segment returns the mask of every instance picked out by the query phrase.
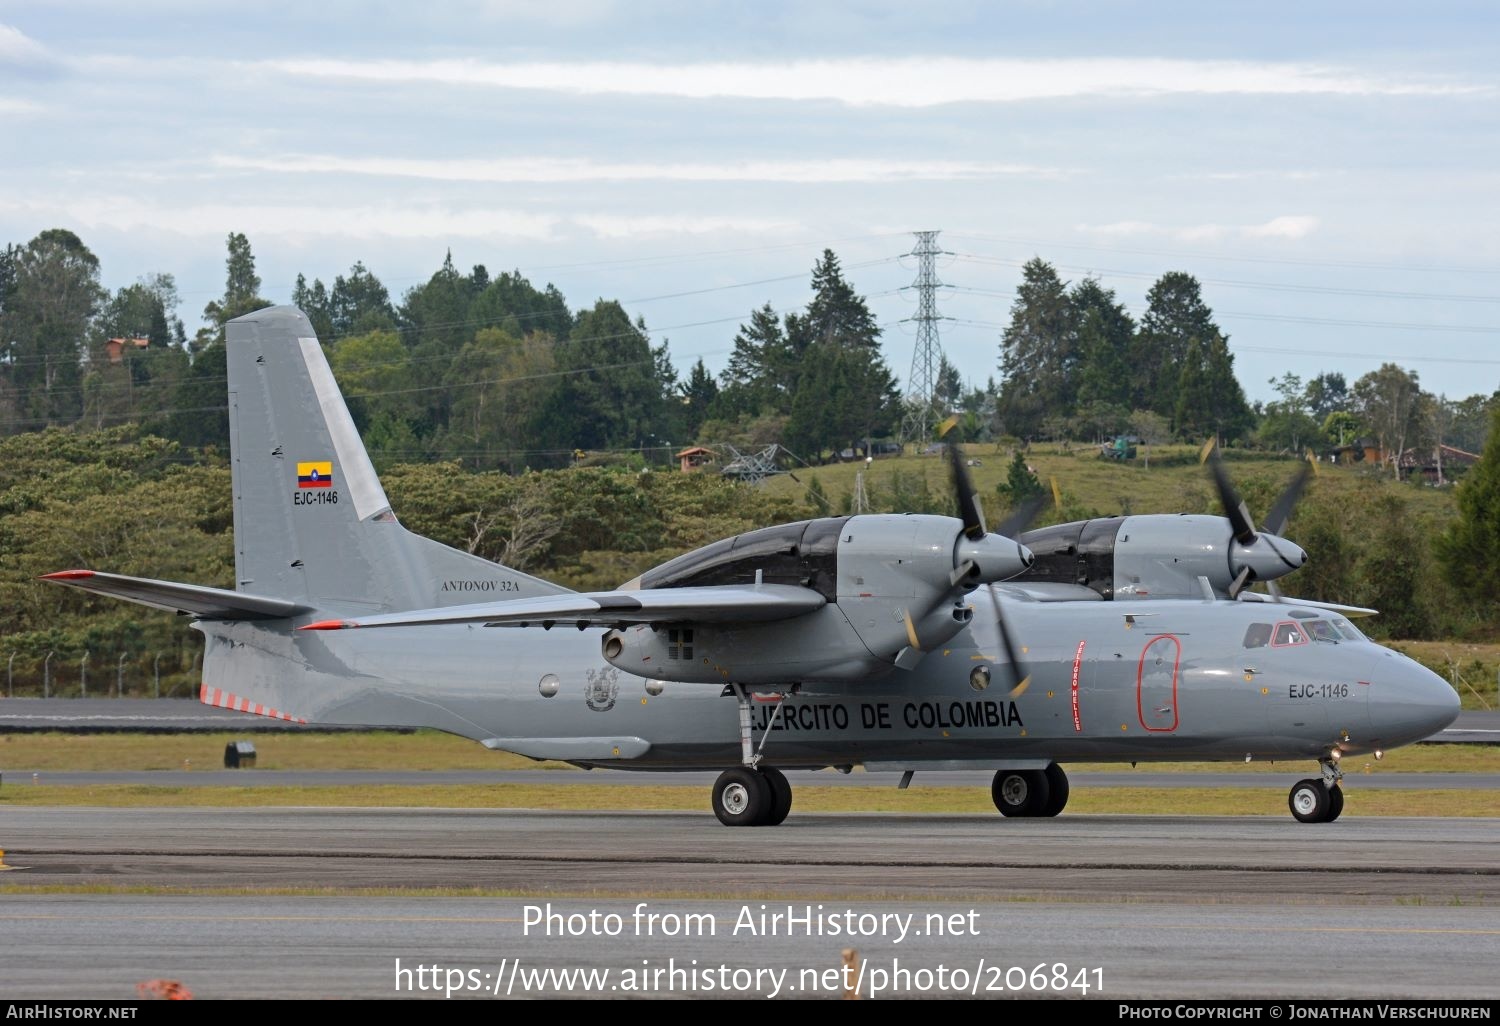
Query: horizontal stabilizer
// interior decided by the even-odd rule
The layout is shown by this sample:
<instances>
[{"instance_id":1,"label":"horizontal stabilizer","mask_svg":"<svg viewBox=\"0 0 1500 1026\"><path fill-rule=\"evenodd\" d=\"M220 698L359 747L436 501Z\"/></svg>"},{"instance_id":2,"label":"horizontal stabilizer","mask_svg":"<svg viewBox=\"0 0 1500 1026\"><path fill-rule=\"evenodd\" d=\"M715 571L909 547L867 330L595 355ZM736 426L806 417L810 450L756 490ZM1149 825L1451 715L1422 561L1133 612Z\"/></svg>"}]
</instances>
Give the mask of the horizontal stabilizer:
<instances>
[{"instance_id":1,"label":"horizontal stabilizer","mask_svg":"<svg viewBox=\"0 0 1500 1026\"><path fill-rule=\"evenodd\" d=\"M255 620L282 619L309 612L312 608L294 602L222 589L84 570L67 570L44 575L38 579L75 587L156 608L188 615L207 620Z\"/></svg>"},{"instance_id":2,"label":"horizontal stabilizer","mask_svg":"<svg viewBox=\"0 0 1500 1026\"><path fill-rule=\"evenodd\" d=\"M368 616L357 619L325 620L306 625L299 630L333 630L365 627L479 623L496 626L552 626L558 623L586 626L610 626L659 623L753 623L788 619L810 613L827 603L823 595L810 589L791 585L730 585L652 590L578 593Z\"/></svg>"}]
</instances>

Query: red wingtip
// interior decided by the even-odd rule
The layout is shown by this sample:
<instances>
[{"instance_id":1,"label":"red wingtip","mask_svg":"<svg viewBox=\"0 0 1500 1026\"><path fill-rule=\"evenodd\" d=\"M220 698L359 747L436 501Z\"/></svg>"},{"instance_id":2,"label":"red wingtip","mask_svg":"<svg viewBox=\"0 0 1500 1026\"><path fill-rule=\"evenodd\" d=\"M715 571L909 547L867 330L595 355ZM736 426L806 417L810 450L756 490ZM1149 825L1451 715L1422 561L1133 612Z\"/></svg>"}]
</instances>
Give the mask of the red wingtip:
<instances>
[{"instance_id":1,"label":"red wingtip","mask_svg":"<svg viewBox=\"0 0 1500 1026\"><path fill-rule=\"evenodd\" d=\"M60 581L86 579L96 576L93 570L76 569L61 571L42 575L37 579Z\"/></svg>"},{"instance_id":2,"label":"red wingtip","mask_svg":"<svg viewBox=\"0 0 1500 1026\"><path fill-rule=\"evenodd\" d=\"M296 628L300 631L312 631L335 630L354 628L359 626L356 622L335 619L315 622Z\"/></svg>"}]
</instances>

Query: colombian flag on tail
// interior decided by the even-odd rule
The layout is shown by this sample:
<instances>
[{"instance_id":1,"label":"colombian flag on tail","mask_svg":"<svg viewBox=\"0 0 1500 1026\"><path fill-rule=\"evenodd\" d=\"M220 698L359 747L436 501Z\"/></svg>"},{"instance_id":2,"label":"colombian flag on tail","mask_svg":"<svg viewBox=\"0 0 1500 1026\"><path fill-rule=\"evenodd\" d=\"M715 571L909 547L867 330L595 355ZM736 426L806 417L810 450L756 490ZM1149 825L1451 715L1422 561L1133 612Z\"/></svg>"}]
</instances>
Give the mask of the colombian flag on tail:
<instances>
[{"instance_id":1,"label":"colombian flag on tail","mask_svg":"<svg viewBox=\"0 0 1500 1026\"><path fill-rule=\"evenodd\" d=\"M321 462L299 462L297 466L298 488L331 488L333 483L333 473L331 460Z\"/></svg>"}]
</instances>

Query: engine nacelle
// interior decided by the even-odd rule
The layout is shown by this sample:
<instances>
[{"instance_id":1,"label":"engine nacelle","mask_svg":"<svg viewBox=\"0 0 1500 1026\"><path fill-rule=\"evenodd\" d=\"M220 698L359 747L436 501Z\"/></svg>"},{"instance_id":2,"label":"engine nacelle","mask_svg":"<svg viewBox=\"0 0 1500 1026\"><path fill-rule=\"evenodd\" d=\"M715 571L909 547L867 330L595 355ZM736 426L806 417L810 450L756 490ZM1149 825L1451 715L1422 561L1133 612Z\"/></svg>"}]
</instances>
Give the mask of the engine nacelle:
<instances>
[{"instance_id":1,"label":"engine nacelle","mask_svg":"<svg viewBox=\"0 0 1500 1026\"><path fill-rule=\"evenodd\" d=\"M1248 546L1235 542L1228 519L1209 515L1145 515L1096 519L1053 526L1026 533L1021 539L1035 555L1035 563L1017 582L1069 583L1089 587L1108 599L1201 597L1200 577L1206 578L1216 594L1223 597L1242 570L1249 569L1249 580L1274 580L1304 565L1307 557L1301 548L1283 538L1262 532Z\"/></svg>"},{"instance_id":2,"label":"engine nacelle","mask_svg":"<svg viewBox=\"0 0 1500 1026\"><path fill-rule=\"evenodd\" d=\"M697 683L781 684L807 680L858 682L876 677L893 670L893 660L877 658L868 650L837 607L831 605L792 620L746 625L635 626L607 631L601 642L602 655L612 665L628 673L666 681Z\"/></svg>"},{"instance_id":3,"label":"engine nacelle","mask_svg":"<svg viewBox=\"0 0 1500 1026\"><path fill-rule=\"evenodd\" d=\"M926 652L942 646L966 627L974 615L965 595L977 586L1011 577L1031 564L1031 552L1013 540L994 535L968 540L958 519L932 515L863 515L779 525L716 542L648 571L625 587L646 590L678 587L769 584L800 586L820 592L829 603L815 613L772 623L659 625L610 631L602 644L606 660L628 672L675 681L777 683L802 680L861 681L899 666L910 667Z\"/></svg>"}]
</instances>

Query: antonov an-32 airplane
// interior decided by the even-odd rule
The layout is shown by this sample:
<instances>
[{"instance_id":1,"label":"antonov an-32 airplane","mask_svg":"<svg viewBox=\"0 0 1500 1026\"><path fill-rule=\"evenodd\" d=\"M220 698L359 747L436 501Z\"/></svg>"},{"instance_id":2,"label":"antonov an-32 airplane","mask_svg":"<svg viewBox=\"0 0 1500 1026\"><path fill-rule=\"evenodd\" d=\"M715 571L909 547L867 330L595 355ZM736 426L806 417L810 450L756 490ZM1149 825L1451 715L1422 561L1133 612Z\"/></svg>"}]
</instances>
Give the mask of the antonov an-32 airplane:
<instances>
[{"instance_id":1,"label":"antonov an-32 airplane","mask_svg":"<svg viewBox=\"0 0 1500 1026\"><path fill-rule=\"evenodd\" d=\"M594 768L723 771L712 789L712 808L725 825L778 825L793 804L784 768L904 771L992 768L994 804L1004 816L1057 816L1068 800L1064 761L1315 760L1321 772L1292 786L1288 806L1300 822L1332 822L1343 808L1340 759L1418 741L1450 724L1460 708L1453 688L1413 661L1367 640L1348 617L1373 611L1282 598L1273 583L1307 558L1279 534L1306 479L1299 476L1258 531L1217 462L1213 464L1227 516L1159 515L1114 517L1049 527L1007 538L1025 523L988 533L956 447L949 448L961 516L861 515L816 519L748 532L680 556L607 593L578 593L406 532L392 510L306 316L283 306L245 315L226 327L237 588L230 590L69 569L44 579L188 615L205 638L202 702L296 722L437 728L524 756ZM1271 582L1271 595L1246 590L1253 581Z\"/></svg>"}]
</instances>

